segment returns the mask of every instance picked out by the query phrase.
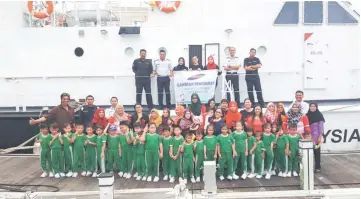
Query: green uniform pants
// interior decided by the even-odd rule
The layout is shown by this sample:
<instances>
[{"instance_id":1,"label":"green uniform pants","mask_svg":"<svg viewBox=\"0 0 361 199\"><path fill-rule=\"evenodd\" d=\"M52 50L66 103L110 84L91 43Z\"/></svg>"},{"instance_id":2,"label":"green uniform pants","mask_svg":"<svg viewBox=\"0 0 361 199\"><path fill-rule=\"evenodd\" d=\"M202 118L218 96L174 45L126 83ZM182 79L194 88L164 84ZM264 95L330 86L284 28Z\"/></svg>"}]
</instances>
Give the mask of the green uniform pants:
<instances>
[{"instance_id":1,"label":"green uniform pants","mask_svg":"<svg viewBox=\"0 0 361 199\"><path fill-rule=\"evenodd\" d=\"M275 158L276 166L279 170L281 172L287 172L288 165L287 165L288 163L287 158L285 153L285 149L276 149Z\"/></svg>"},{"instance_id":2,"label":"green uniform pants","mask_svg":"<svg viewBox=\"0 0 361 199\"><path fill-rule=\"evenodd\" d=\"M255 173L255 154L253 153L254 154L249 154L247 157L247 172L250 173Z\"/></svg>"},{"instance_id":3,"label":"green uniform pants","mask_svg":"<svg viewBox=\"0 0 361 199\"><path fill-rule=\"evenodd\" d=\"M57 148L55 149L51 149L51 156L52 170L54 174L56 174L60 172L63 172L63 166L59 166L64 164L62 149L61 148Z\"/></svg>"},{"instance_id":4,"label":"green uniform pants","mask_svg":"<svg viewBox=\"0 0 361 199\"><path fill-rule=\"evenodd\" d=\"M79 165L83 171L86 171L85 158L85 152L83 148L79 149L74 149L74 153L73 168L73 172L78 172L79 168Z\"/></svg>"},{"instance_id":5,"label":"green uniform pants","mask_svg":"<svg viewBox=\"0 0 361 199\"><path fill-rule=\"evenodd\" d=\"M117 150L108 150L108 171L114 171L114 163L115 163L118 169L118 171L121 171L121 162L119 154L119 151Z\"/></svg>"},{"instance_id":6,"label":"green uniform pants","mask_svg":"<svg viewBox=\"0 0 361 199\"><path fill-rule=\"evenodd\" d=\"M255 162L254 160L255 171L258 175L262 175L263 174L264 164L264 159L262 157L262 152L258 152L260 153L255 153Z\"/></svg>"},{"instance_id":7,"label":"green uniform pants","mask_svg":"<svg viewBox=\"0 0 361 199\"><path fill-rule=\"evenodd\" d=\"M170 172L170 176L174 177L174 178L178 177L182 177L182 166L181 162L182 158L182 155L178 155L180 156L176 159L177 160L171 159L170 165L171 163Z\"/></svg>"},{"instance_id":8,"label":"green uniform pants","mask_svg":"<svg viewBox=\"0 0 361 199\"><path fill-rule=\"evenodd\" d=\"M194 173L194 164L193 157L188 157L190 158L183 158L183 178L186 179L189 177L189 178L193 177Z\"/></svg>"},{"instance_id":9,"label":"green uniform pants","mask_svg":"<svg viewBox=\"0 0 361 199\"><path fill-rule=\"evenodd\" d=\"M92 172L96 172L97 170L97 152L96 148L92 147L94 148L88 148L86 151L86 170Z\"/></svg>"},{"instance_id":10,"label":"green uniform pants","mask_svg":"<svg viewBox=\"0 0 361 199\"><path fill-rule=\"evenodd\" d=\"M159 176L159 151L157 150L146 150L145 153L146 164L147 176L153 176L151 177Z\"/></svg>"},{"instance_id":11,"label":"green uniform pants","mask_svg":"<svg viewBox=\"0 0 361 199\"><path fill-rule=\"evenodd\" d=\"M73 161L73 150L71 146L67 147L64 147L64 171L67 172L72 171Z\"/></svg>"},{"instance_id":12,"label":"green uniform pants","mask_svg":"<svg viewBox=\"0 0 361 199\"><path fill-rule=\"evenodd\" d=\"M203 169L204 155L202 154L198 154L200 155L196 155L195 171L195 175L196 177L200 177L202 173L202 177L203 176L203 172L200 170L204 170Z\"/></svg>"},{"instance_id":13,"label":"green uniform pants","mask_svg":"<svg viewBox=\"0 0 361 199\"><path fill-rule=\"evenodd\" d=\"M215 152L215 150L208 150L207 149L206 154L207 159L205 160L210 161L214 161L215 160L214 156Z\"/></svg>"},{"instance_id":14,"label":"green uniform pants","mask_svg":"<svg viewBox=\"0 0 361 199\"><path fill-rule=\"evenodd\" d=\"M291 151L291 155L288 158L288 170L289 172L293 172L298 170L299 163L298 158L298 154L296 153L292 153Z\"/></svg>"},{"instance_id":15,"label":"green uniform pants","mask_svg":"<svg viewBox=\"0 0 361 199\"><path fill-rule=\"evenodd\" d=\"M143 154L137 154L135 158L136 158L135 161L136 169L138 176L145 176L146 174L145 159L145 155Z\"/></svg>"},{"instance_id":16,"label":"green uniform pants","mask_svg":"<svg viewBox=\"0 0 361 199\"><path fill-rule=\"evenodd\" d=\"M171 158L169 154L169 151L164 151L163 153L164 155L162 159L162 164L163 172L165 176L170 174L170 166Z\"/></svg>"},{"instance_id":17,"label":"green uniform pants","mask_svg":"<svg viewBox=\"0 0 361 199\"><path fill-rule=\"evenodd\" d=\"M131 173L133 169L133 160L132 162L133 155L132 148L122 148L121 153L121 171L124 173Z\"/></svg>"},{"instance_id":18,"label":"green uniform pants","mask_svg":"<svg viewBox=\"0 0 361 199\"><path fill-rule=\"evenodd\" d=\"M97 166L96 171L100 171L99 170L103 173L105 173L105 160L107 155L106 151L107 152L105 149L104 154L104 158L101 158L101 154L102 150L101 148L99 149L97 149Z\"/></svg>"},{"instance_id":19,"label":"green uniform pants","mask_svg":"<svg viewBox=\"0 0 361 199\"><path fill-rule=\"evenodd\" d=\"M243 173L247 171L247 160L245 154L245 152L235 151L237 152L237 156L233 159L233 173L237 172L236 171L236 170L241 172Z\"/></svg>"},{"instance_id":20,"label":"green uniform pants","mask_svg":"<svg viewBox=\"0 0 361 199\"><path fill-rule=\"evenodd\" d=\"M50 172L48 171L52 170L51 157L50 150L48 149L44 149L46 150L41 149L40 156L41 167L43 172ZM47 164L48 162L48 166Z\"/></svg>"},{"instance_id":21,"label":"green uniform pants","mask_svg":"<svg viewBox=\"0 0 361 199\"><path fill-rule=\"evenodd\" d=\"M272 168L272 163L274 158L273 151L271 150L266 150L265 153L265 165L264 169L266 172L270 172Z\"/></svg>"},{"instance_id":22,"label":"green uniform pants","mask_svg":"<svg viewBox=\"0 0 361 199\"><path fill-rule=\"evenodd\" d=\"M219 176L223 176L224 174L224 170L227 165L227 176L232 176L233 172L233 161L232 152L221 152L221 158L219 158L219 161L220 167L218 171Z\"/></svg>"}]
</instances>

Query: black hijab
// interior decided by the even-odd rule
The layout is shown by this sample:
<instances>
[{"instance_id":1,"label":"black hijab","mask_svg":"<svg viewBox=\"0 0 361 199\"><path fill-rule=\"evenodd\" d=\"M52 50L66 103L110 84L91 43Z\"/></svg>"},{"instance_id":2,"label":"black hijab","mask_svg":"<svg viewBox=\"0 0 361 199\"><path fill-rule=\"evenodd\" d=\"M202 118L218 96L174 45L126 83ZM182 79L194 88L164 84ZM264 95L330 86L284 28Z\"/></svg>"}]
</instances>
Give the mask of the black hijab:
<instances>
[{"instance_id":1,"label":"black hijab","mask_svg":"<svg viewBox=\"0 0 361 199\"><path fill-rule=\"evenodd\" d=\"M316 110L313 112L309 111L311 110L309 109L307 114L306 114L309 120L310 125L311 124L322 121L325 122L325 120L322 113L319 111L317 103L310 103L310 105L308 106L314 105L316 106Z\"/></svg>"},{"instance_id":2,"label":"black hijab","mask_svg":"<svg viewBox=\"0 0 361 199\"><path fill-rule=\"evenodd\" d=\"M178 60L178 65L174 67L173 71L181 71L188 70L188 69L185 65L185 61L183 57L180 57ZM179 65L179 62L182 58L183 62L183 65Z\"/></svg>"}]
</instances>

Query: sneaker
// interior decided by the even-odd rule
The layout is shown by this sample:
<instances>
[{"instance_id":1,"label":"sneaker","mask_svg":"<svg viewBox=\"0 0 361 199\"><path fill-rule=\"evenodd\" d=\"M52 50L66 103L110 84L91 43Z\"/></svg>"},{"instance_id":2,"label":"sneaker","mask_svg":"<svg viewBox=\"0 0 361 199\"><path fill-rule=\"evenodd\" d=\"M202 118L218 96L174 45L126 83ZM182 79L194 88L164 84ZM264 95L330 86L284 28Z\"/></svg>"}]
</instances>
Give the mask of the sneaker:
<instances>
[{"instance_id":1,"label":"sneaker","mask_svg":"<svg viewBox=\"0 0 361 199\"><path fill-rule=\"evenodd\" d=\"M234 175L233 173L232 178L236 180L239 179L239 176L235 174Z\"/></svg>"},{"instance_id":2,"label":"sneaker","mask_svg":"<svg viewBox=\"0 0 361 199\"><path fill-rule=\"evenodd\" d=\"M56 173L54 177L56 178L60 178L60 177L59 173Z\"/></svg>"},{"instance_id":3,"label":"sneaker","mask_svg":"<svg viewBox=\"0 0 361 199\"><path fill-rule=\"evenodd\" d=\"M264 170L262 174L263 176L267 175L267 172L265 171Z\"/></svg>"},{"instance_id":4,"label":"sneaker","mask_svg":"<svg viewBox=\"0 0 361 199\"><path fill-rule=\"evenodd\" d=\"M171 177L169 181L170 183L174 183L175 180L174 177Z\"/></svg>"},{"instance_id":5,"label":"sneaker","mask_svg":"<svg viewBox=\"0 0 361 199\"><path fill-rule=\"evenodd\" d=\"M291 172L288 172L287 175L287 177L291 177Z\"/></svg>"},{"instance_id":6,"label":"sneaker","mask_svg":"<svg viewBox=\"0 0 361 199\"><path fill-rule=\"evenodd\" d=\"M233 179L231 175L228 175L227 178L228 180L232 180Z\"/></svg>"},{"instance_id":7,"label":"sneaker","mask_svg":"<svg viewBox=\"0 0 361 199\"><path fill-rule=\"evenodd\" d=\"M82 176L86 176L87 172L85 171L84 170L81 174Z\"/></svg>"},{"instance_id":8,"label":"sneaker","mask_svg":"<svg viewBox=\"0 0 361 199\"><path fill-rule=\"evenodd\" d=\"M287 173L285 171L282 176L283 177L287 177Z\"/></svg>"},{"instance_id":9,"label":"sneaker","mask_svg":"<svg viewBox=\"0 0 361 199\"><path fill-rule=\"evenodd\" d=\"M275 170L272 170L271 173L272 176L276 175L276 174Z\"/></svg>"},{"instance_id":10,"label":"sneaker","mask_svg":"<svg viewBox=\"0 0 361 199\"><path fill-rule=\"evenodd\" d=\"M141 177L140 175L136 177L137 182L138 181L142 179L142 175Z\"/></svg>"},{"instance_id":11,"label":"sneaker","mask_svg":"<svg viewBox=\"0 0 361 199\"><path fill-rule=\"evenodd\" d=\"M73 173L72 177L74 178L78 177L78 173L76 172L74 173Z\"/></svg>"},{"instance_id":12,"label":"sneaker","mask_svg":"<svg viewBox=\"0 0 361 199\"><path fill-rule=\"evenodd\" d=\"M132 176L135 178L139 177L138 176L138 174L136 173Z\"/></svg>"},{"instance_id":13,"label":"sneaker","mask_svg":"<svg viewBox=\"0 0 361 199\"><path fill-rule=\"evenodd\" d=\"M120 172L118 173L119 177L123 177L124 173L122 172Z\"/></svg>"},{"instance_id":14,"label":"sneaker","mask_svg":"<svg viewBox=\"0 0 361 199\"><path fill-rule=\"evenodd\" d=\"M247 178L247 173L243 173L241 177L243 180Z\"/></svg>"},{"instance_id":15,"label":"sneaker","mask_svg":"<svg viewBox=\"0 0 361 199\"><path fill-rule=\"evenodd\" d=\"M86 171L86 176L91 176L92 174L92 172L88 171L87 173Z\"/></svg>"},{"instance_id":16,"label":"sneaker","mask_svg":"<svg viewBox=\"0 0 361 199\"><path fill-rule=\"evenodd\" d=\"M219 178L222 182L224 180L224 176L220 176Z\"/></svg>"},{"instance_id":17,"label":"sneaker","mask_svg":"<svg viewBox=\"0 0 361 199\"><path fill-rule=\"evenodd\" d=\"M252 173L247 176L247 177L251 179L255 177L256 175Z\"/></svg>"},{"instance_id":18,"label":"sneaker","mask_svg":"<svg viewBox=\"0 0 361 199\"><path fill-rule=\"evenodd\" d=\"M65 174L64 173L60 173L60 177L65 177Z\"/></svg>"},{"instance_id":19,"label":"sneaker","mask_svg":"<svg viewBox=\"0 0 361 199\"><path fill-rule=\"evenodd\" d=\"M271 178L271 174L270 173L266 174L265 180L266 179L270 179Z\"/></svg>"},{"instance_id":20,"label":"sneaker","mask_svg":"<svg viewBox=\"0 0 361 199\"><path fill-rule=\"evenodd\" d=\"M73 173L74 172L69 171L66 175L66 177L72 177Z\"/></svg>"},{"instance_id":21,"label":"sneaker","mask_svg":"<svg viewBox=\"0 0 361 199\"><path fill-rule=\"evenodd\" d=\"M282 177L283 175L284 174L280 171L278 174L279 177Z\"/></svg>"},{"instance_id":22,"label":"sneaker","mask_svg":"<svg viewBox=\"0 0 361 199\"><path fill-rule=\"evenodd\" d=\"M196 180L196 182L200 182L200 177L197 177Z\"/></svg>"},{"instance_id":23,"label":"sneaker","mask_svg":"<svg viewBox=\"0 0 361 199\"><path fill-rule=\"evenodd\" d=\"M42 178L47 177L47 173L45 172L43 172L40 177Z\"/></svg>"},{"instance_id":24,"label":"sneaker","mask_svg":"<svg viewBox=\"0 0 361 199\"><path fill-rule=\"evenodd\" d=\"M95 171L92 175L93 178L96 178L98 175Z\"/></svg>"},{"instance_id":25,"label":"sneaker","mask_svg":"<svg viewBox=\"0 0 361 199\"><path fill-rule=\"evenodd\" d=\"M196 181L193 176L191 179L192 184L193 183L197 182Z\"/></svg>"},{"instance_id":26,"label":"sneaker","mask_svg":"<svg viewBox=\"0 0 361 199\"><path fill-rule=\"evenodd\" d=\"M258 174L256 177L257 179L261 179L262 177L263 176Z\"/></svg>"},{"instance_id":27,"label":"sneaker","mask_svg":"<svg viewBox=\"0 0 361 199\"><path fill-rule=\"evenodd\" d=\"M50 179L51 178L55 176L54 175L51 171L49 174Z\"/></svg>"},{"instance_id":28,"label":"sneaker","mask_svg":"<svg viewBox=\"0 0 361 199\"><path fill-rule=\"evenodd\" d=\"M150 182L152 181L152 177L150 176L148 176L147 181Z\"/></svg>"},{"instance_id":29,"label":"sneaker","mask_svg":"<svg viewBox=\"0 0 361 199\"><path fill-rule=\"evenodd\" d=\"M155 178L154 176L153 182L158 182L159 181L159 177L157 175Z\"/></svg>"},{"instance_id":30,"label":"sneaker","mask_svg":"<svg viewBox=\"0 0 361 199\"><path fill-rule=\"evenodd\" d=\"M291 174L293 174L293 176L297 177L298 175L296 171L295 171Z\"/></svg>"},{"instance_id":31,"label":"sneaker","mask_svg":"<svg viewBox=\"0 0 361 199\"><path fill-rule=\"evenodd\" d=\"M165 181L169 180L168 179L168 175L165 175L163 179Z\"/></svg>"},{"instance_id":32,"label":"sneaker","mask_svg":"<svg viewBox=\"0 0 361 199\"><path fill-rule=\"evenodd\" d=\"M142 181L146 181L147 179L146 175L145 177L144 175L142 178Z\"/></svg>"},{"instance_id":33,"label":"sneaker","mask_svg":"<svg viewBox=\"0 0 361 199\"><path fill-rule=\"evenodd\" d=\"M178 180L179 182L180 184L183 180L182 176L181 178L180 176Z\"/></svg>"},{"instance_id":34,"label":"sneaker","mask_svg":"<svg viewBox=\"0 0 361 199\"><path fill-rule=\"evenodd\" d=\"M127 173L129 174L125 174L125 178L128 179L132 178L131 177L131 173Z\"/></svg>"}]
</instances>

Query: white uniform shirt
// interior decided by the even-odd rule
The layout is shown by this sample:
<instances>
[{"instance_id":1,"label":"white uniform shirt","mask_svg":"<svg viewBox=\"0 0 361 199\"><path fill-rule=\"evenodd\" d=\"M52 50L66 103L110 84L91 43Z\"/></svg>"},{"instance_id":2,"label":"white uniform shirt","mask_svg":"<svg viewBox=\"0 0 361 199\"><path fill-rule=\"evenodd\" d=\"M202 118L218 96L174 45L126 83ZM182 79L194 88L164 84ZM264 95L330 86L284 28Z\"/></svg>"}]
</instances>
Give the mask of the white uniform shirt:
<instances>
[{"instance_id":1,"label":"white uniform shirt","mask_svg":"<svg viewBox=\"0 0 361 199\"><path fill-rule=\"evenodd\" d=\"M169 76L172 70L172 68L171 61L168 59L160 60L162 59L156 59L154 62L154 71L156 71L157 75L160 76Z\"/></svg>"},{"instance_id":2,"label":"white uniform shirt","mask_svg":"<svg viewBox=\"0 0 361 199\"><path fill-rule=\"evenodd\" d=\"M108 118L114 115L115 109L114 107L108 107L110 108L106 108L105 111L105 117Z\"/></svg>"},{"instance_id":3,"label":"white uniform shirt","mask_svg":"<svg viewBox=\"0 0 361 199\"><path fill-rule=\"evenodd\" d=\"M241 66L241 61L237 56L231 57L232 56L228 57L227 56L225 66ZM238 72L238 70L229 70L225 72L232 72L230 73Z\"/></svg>"}]
</instances>

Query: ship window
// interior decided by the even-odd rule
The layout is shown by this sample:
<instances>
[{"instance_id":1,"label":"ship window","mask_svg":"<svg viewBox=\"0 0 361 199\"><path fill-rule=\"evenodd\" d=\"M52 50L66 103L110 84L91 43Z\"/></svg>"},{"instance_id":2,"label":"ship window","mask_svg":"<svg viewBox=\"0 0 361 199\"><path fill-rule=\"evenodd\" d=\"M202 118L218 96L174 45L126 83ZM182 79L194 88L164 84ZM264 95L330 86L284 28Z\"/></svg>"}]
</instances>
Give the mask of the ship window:
<instances>
[{"instance_id":1,"label":"ship window","mask_svg":"<svg viewBox=\"0 0 361 199\"><path fill-rule=\"evenodd\" d=\"M323 22L323 2L321 1L305 1L304 4L304 8L303 23L306 24L322 24Z\"/></svg>"},{"instance_id":2,"label":"ship window","mask_svg":"<svg viewBox=\"0 0 361 199\"><path fill-rule=\"evenodd\" d=\"M299 2L285 2L282 8L274 22L274 24L279 25L287 25L298 24L299 22Z\"/></svg>"},{"instance_id":3,"label":"ship window","mask_svg":"<svg viewBox=\"0 0 361 199\"><path fill-rule=\"evenodd\" d=\"M331 24L353 24L358 23L358 20L354 18L351 14L342 7L338 2L334 1L329 1L328 4L328 23Z\"/></svg>"}]
</instances>

